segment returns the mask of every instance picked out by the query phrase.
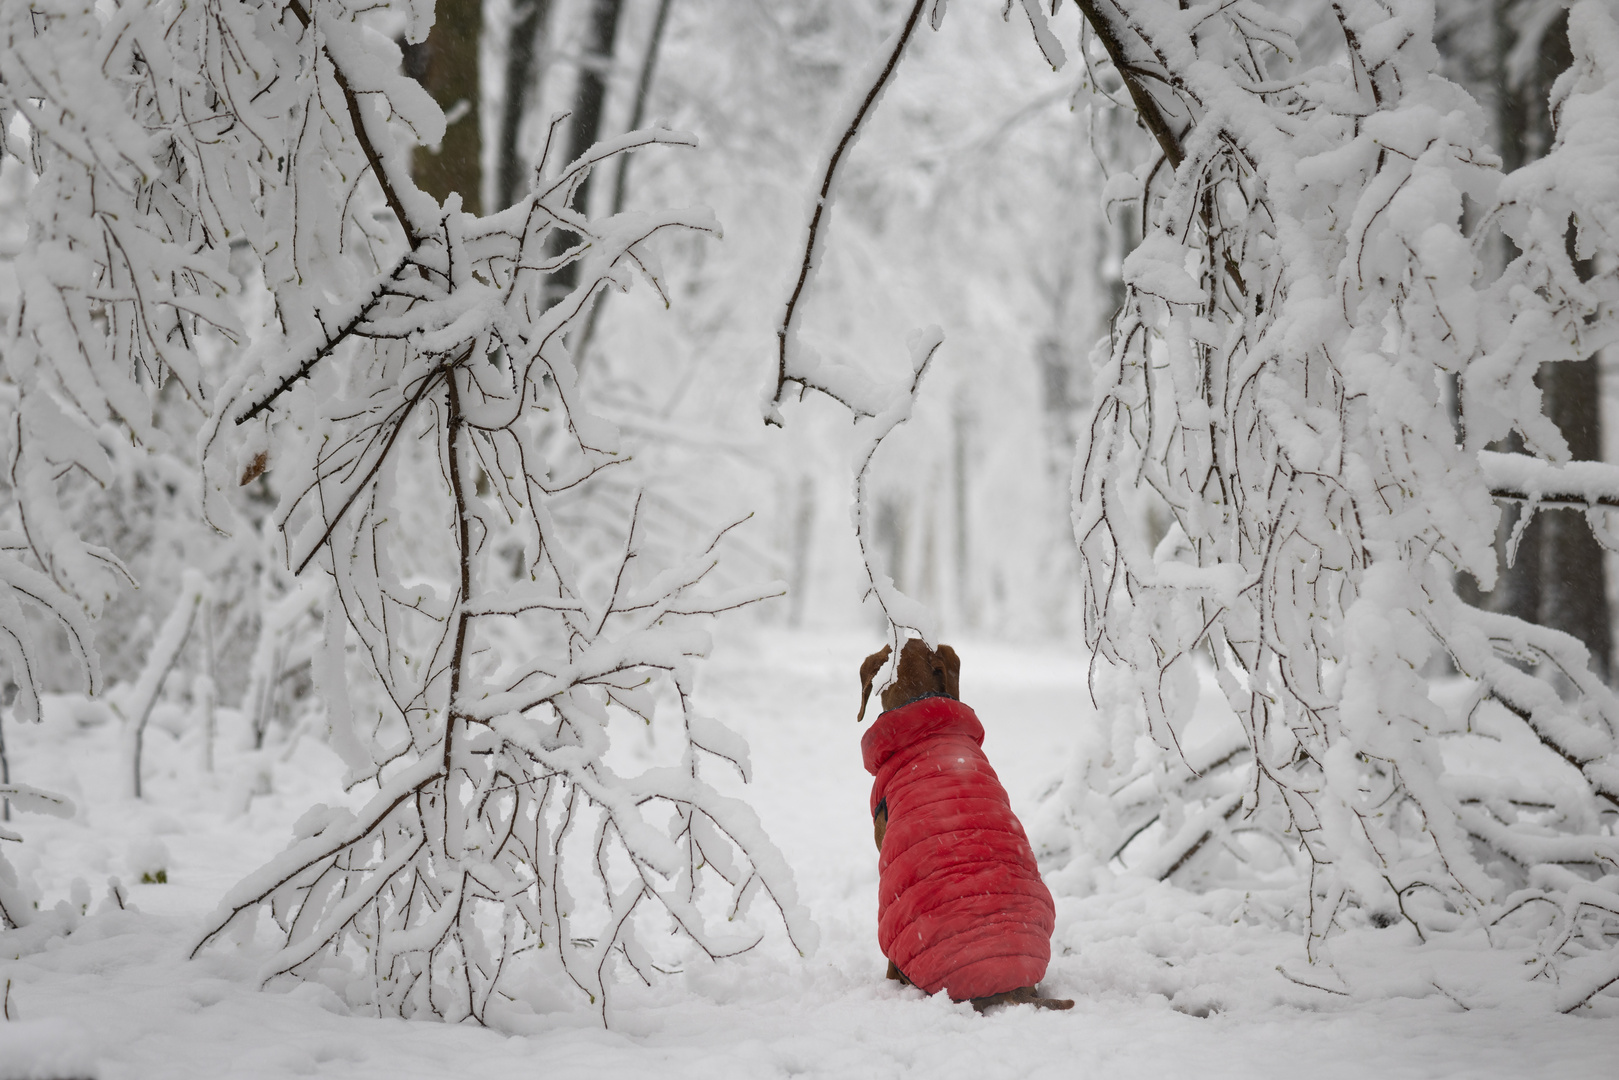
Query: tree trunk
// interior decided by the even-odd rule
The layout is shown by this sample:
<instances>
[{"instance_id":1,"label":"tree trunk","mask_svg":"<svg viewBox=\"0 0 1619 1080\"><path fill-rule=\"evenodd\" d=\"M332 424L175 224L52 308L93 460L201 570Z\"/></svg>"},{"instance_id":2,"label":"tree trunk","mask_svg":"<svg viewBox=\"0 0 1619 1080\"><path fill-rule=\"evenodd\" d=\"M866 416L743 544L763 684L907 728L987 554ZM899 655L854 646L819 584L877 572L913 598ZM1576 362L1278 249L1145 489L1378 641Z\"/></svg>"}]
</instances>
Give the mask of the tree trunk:
<instances>
[{"instance_id":1,"label":"tree trunk","mask_svg":"<svg viewBox=\"0 0 1619 1080\"><path fill-rule=\"evenodd\" d=\"M1540 571L1538 623L1565 631L1580 639L1591 652L1592 668L1607 680L1610 673L1611 640L1603 552L1581 510L1564 509L1541 512L1541 541L1538 554ZM1573 460L1601 460L1600 404L1597 360L1591 359L1544 366L1540 375L1546 413L1556 422L1568 441Z\"/></svg>"},{"instance_id":2,"label":"tree trunk","mask_svg":"<svg viewBox=\"0 0 1619 1080\"><path fill-rule=\"evenodd\" d=\"M632 111L627 130L638 129L645 118L646 105L649 98L662 41L672 0L659 0L659 4L642 61ZM627 176L635 156L626 154L619 157L611 209L615 214L621 211L625 200Z\"/></svg>"},{"instance_id":3,"label":"tree trunk","mask_svg":"<svg viewBox=\"0 0 1619 1080\"><path fill-rule=\"evenodd\" d=\"M412 170L418 186L441 202L452 192L460 192L464 211L481 214L481 165L479 48L482 31L482 0L439 0L435 23L426 42L405 46L405 70L425 87L450 119L439 148L417 147Z\"/></svg>"},{"instance_id":4,"label":"tree trunk","mask_svg":"<svg viewBox=\"0 0 1619 1080\"><path fill-rule=\"evenodd\" d=\"M508 44L504 78L504 99L499 140L495 198L497 210L510 207L523 195L528 162L521 152L519 142L522 121L530 91L536 88L544 72L536 70L536 61L543 48L552 0L516 0Z\"/></svg>"},{"instance_id":5,"label":"tree trunk","mask_svg":"<svg viewBox=\"0 0 1619 1080\"><path fill-rule=\"evenodd\" d=\"M952 454L951 467L953 526L956 597L959 613L965 627L976 629L978 625L978 613L972 589L970 533L971 514L969 504L969 449L971 417L967 403L958 399L952 422Z\"/></svg>"},{"instance_id":6,"label":"tree trunk","mask_svg":"<svg viewBox=\"0 0 1619 1080\"><path fill-rule=\"evenodd\" d=\"M672 0L660 0L642 61L630 118L625 130L635 131L642 124ZM593 301L588 315L572 346L576 366L582 368L602 310L609 294L602 291ZM628 172L634 155L619 155L610 212L617 215L623 208L626 196Z\"/></svg>"},{"instance_id":7,"label":"tree trunk","mask_svg":"<svg viewBox=\"0 0 1619 1080\"><path fill-rule=\"evenodd\" d=\"M1505 570L1497 587L1495 608L1538 624L1562 630L1581 640L1591 652L1592 667L1606 680L1610 671L1611 640L1603 550L1579 510L1541 510L1523 533L1513 566ZM1515 80L1506 59L1519 42L1514 11L1522 6L1503 0L1495 6L1498 120L1503 166L1509 172L1545 155L1555 135L1548 99L1552 83L1572 63L1565 12L1545 27L1532 66ZM1543 394L1543 410L1565 436L1574 460L1601 460L1602 452L1598 360L1592 358L1544 365L1536 377ZM1507 514L1506 532L1523 509ZM1507 449L1522 451L1515 437ZM1582 276L1589 276L1591 268L1582 267Z\"/></svg>"},{"instance_id":8,"label":"tree trunk","mask_svg":"<svg viewBox=\"0 0 1619 1080\"><path fill-rule=\"evenodd\" d=\"M609 80L611 75L614 44L621 7L621 0L591 0L582 52L565 161L576 160L599 139ZM558 301L577 285L578 264L574 261L559 269L551 278L552 302ZM570 205L581 212L588 213L592 177L588 173L576 190ZM577 234L559 231L552 245L553 255L579 242Z\"/></svg>"}]
</instances>

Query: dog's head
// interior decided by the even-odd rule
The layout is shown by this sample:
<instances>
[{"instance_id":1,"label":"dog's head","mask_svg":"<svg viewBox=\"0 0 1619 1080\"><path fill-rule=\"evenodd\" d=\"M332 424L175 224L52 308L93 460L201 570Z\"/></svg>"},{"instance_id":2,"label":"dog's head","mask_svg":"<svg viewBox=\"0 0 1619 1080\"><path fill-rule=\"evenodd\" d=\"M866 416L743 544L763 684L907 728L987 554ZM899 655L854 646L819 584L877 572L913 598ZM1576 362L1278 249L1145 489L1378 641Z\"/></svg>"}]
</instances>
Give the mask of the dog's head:
<instances>
[{"instance_id":1,"label":"dog's head","mask_svg":"<svg viewBox=\"0 0 1619 1080\"><path fill-rule=\"evenodd\" d=\"M881 691L880 698L884 711L893 709L928 695L939 694L959 700L959 658L951 646L942 645L936 650L930 649L921 638L912 638L902 646L893 681ZM862 720L873 686L873 681L891 654L890 646L885 645L881 650L868 656L861 665L862 699L857 721Z\"/></svg>"}]
</instances>

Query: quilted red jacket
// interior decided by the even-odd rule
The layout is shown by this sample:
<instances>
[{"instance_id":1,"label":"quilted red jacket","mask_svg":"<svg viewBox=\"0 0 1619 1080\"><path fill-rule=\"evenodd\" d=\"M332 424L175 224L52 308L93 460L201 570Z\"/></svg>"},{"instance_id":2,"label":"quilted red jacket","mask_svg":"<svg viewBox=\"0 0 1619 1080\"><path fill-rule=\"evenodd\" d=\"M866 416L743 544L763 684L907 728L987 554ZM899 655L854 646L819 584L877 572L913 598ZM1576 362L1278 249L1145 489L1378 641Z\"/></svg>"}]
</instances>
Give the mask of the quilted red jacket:
<instances>
[{"instance_id":1,"label":"quilted red jacket","mask_svg":"<svg viewBox=\"0 0 1619 1080\"><path fill-rule=\"evenodd\" d=\"M1023 830L996 775L982 751L983 728L971 709L950 697L928 697L882 714L861 740L865 768L876 777L871 794L872 814L886 803L888 819L879 860L879 942L884 953L911 982L930 994L944 988L957 1002L1037 984L1049 962L1055 909Z\"/></svg>"}]
</instances>

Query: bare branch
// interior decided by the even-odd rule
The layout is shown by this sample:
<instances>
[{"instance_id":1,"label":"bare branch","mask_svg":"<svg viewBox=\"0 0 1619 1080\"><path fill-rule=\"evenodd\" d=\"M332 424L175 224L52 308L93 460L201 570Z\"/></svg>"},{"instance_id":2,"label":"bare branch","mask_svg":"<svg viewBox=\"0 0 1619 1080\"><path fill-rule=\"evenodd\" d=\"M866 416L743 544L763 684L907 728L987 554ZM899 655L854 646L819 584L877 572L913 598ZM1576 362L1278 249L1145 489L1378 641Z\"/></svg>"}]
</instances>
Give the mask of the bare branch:
<instances>
[{"instance_id":1,"label":"bare branch","mask_svg":"<svg viewBox=\"0 0 1619 1080\"><path fill-rule=\"evenodd\" d=\"M885 60L826 161L818 194L810 219L798 278L788 299L778 329L778 367L776 388L771 400L773 408L780 405L787 382L802 381L792 372L789 355L800 298L820 257L823 219L830 207L835 182L845 155L859 136L862 127L874 106L891 81L923 12L933 0L913 0L913 5ZM777 422L767 416L767 423Z\"/></svg>"}]
</instances>

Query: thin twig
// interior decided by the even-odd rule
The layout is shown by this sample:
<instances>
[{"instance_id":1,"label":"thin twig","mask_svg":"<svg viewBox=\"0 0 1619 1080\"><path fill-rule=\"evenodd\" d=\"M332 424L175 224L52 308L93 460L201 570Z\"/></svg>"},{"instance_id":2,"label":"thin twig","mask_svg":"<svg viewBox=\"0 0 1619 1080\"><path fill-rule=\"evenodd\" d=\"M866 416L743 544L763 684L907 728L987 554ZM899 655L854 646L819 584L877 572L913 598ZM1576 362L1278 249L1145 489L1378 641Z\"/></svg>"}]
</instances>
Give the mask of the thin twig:
<instances>
[{"instance_id":1,"label":"thin twig","mask_svg":"<svg viewBox=\"0 0 1619 1080\"><path fill-rule=\"evenodd\" d=\"M360 105L344 71L323 46L319 50L331 63L335 80L344 98L355 136L390 207L405 234L411 250L418 248L425 238L413 225L374 145L360 110ZM311 17L302 0L289 0L288 7L306 30L312 27Z\"/></svg>"},{"instance_id":2,"label":"thin twig","mask_svg":"<svg viewBox=\"0 0 1619 1080\"><path fill-rule=\"evenodd\" d=\"M405 426L407 420L442 374L452 365L446 365L424 376L416 392L407 402L402 412L394 423L383 448L363 478L354 486L346 500L328 520L322 534L293 572L300 575L322 548L327 546L337 526L389 457L392 448ZM468 352L459 359L463 361L470 352L470 346Z\"/></svg>"},{"instance_id":3,"label":"thin twig","mask_svg":"<svg viewBox=\"0 0 1619 1080\"><path fill-rule=\"evenodd\" d=\"M406 267L413 264L408 255L399 260L388 274L378 279L369 297L357 307L352 317L334 332L324 335L324 340L293 372L285 377L272 389L234 417L237 425L245 424L269 408L299 380L305 378L316 365L349 337L361 323L369 319L379 303L389 295L389 284L397 280L398 274Z\"/></svg>"},{"instance_id":4,"label":"thin twig","mask_svg":"<svg viewBox=\"0 0 1619 1080\"><path fill-rule=\"evenodd\" d=\"M821 227L844 154L859 135L861 128L876 102L892 78L924 9L933 0L916 0L878 77L868 89L857 112L839 139L825 166L818 197L810 221L799 275L788 301L778 331L778 378L771 404L779 406L787 383L796 380L789 374L788 351L799 302L817 259L822 236Z\"/></svg>"}]
</instances>

